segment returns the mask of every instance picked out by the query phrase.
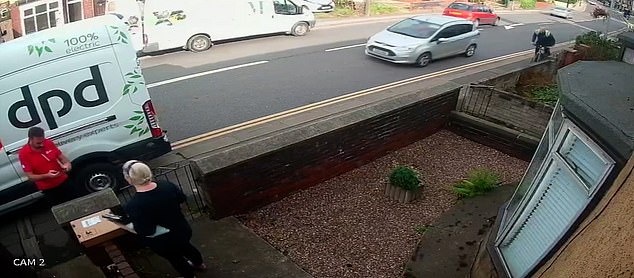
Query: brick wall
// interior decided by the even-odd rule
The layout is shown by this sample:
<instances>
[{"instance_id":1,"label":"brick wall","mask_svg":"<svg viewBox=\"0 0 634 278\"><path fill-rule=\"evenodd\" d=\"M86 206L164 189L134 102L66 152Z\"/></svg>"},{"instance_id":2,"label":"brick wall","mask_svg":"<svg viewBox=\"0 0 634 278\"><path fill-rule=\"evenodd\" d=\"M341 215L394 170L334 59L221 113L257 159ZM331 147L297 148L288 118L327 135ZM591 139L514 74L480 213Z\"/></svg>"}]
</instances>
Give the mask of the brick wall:
<instances>
[{"instance_id":1,"label":"brick wall","mask_svg":"<svg viewBox=\"0 0 634 278\"><path fill-rule=\"evenodd\" d=\"M307 188L356 168L388 153L431 135L446 126L451 111L455 108L459 90L454 90L389 112L283 148L273 152L203 175L202 183L213 208L215 218L242 213L278 200L299 189Z\"/></svg>"},{"instance_id":2,"label":"brick wall","mask_svg":"<svg viewBox=\"0 0 634 278\"><path fill-rule=\"evenodd\" d=\"M94 11L93 0L83 0L83 5L82 3L84 15L84 19L94 17L95 15Z\"/></svg>"},{"instance_id":3,"label":"brick wall","mask_svg":"<svg viewBox=\"0 0 634 278\"><path fill-rule=\"evenodd\" d=\"M13 30L13 38L17 38L22 36L22 25L20 11L18 6L14 4L11 7L11 18Z\"/></svg>"},{"instance_id":4,"label":"brick wall","mask_svg":"<svg viewBox=\"0 0 634 278\"><path fill-rule=\"evenodd\" d=\"M500 124L531 136L540 138L544 131L552 113L553 109L543 104L528 100L516 95L508 93L489 87L482 87L473 85L465 87L462 92L457 110L484 119Z\"/></svg>"},{"instance_id":5,"label":"brick wall","mask_svg":"<svg viewBox=\"0 0 634 278\"><path fill-rule=\"evenodd\" d=\"M544 62L535 64L527 68L522 68L501 76L484 81L480 84L493 86L498 89L506 91L517 86L523 86L528 84L537 85L545 85L552 84L555 82L557 67L558 63L548 62Z\"/></svg>"},{"instance_id":6,"label":"brick wall","mask_svg":"<svg viewBox=\"0 0 634 278\"><path fill-rule=\"evenodd\" d=\"M530 161L538 146L541 138L536 138L531 136L527 136L519 132L494 123L459 112L452 112L451 120L448 129L457 134L471 140L490 147L509 155L526 161Z\"/></svg>"}]
</instances>

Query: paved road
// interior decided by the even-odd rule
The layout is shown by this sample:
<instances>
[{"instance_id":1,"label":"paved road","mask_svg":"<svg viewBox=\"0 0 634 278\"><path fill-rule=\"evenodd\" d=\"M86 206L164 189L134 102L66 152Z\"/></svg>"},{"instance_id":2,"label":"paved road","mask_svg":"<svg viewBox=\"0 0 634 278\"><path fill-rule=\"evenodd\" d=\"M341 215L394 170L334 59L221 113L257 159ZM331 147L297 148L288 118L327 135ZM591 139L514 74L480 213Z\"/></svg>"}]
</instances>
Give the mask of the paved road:
<instances>
[{"instance_id":1,"label":"paved road","mask_svg":"<svg viewBox=\"0 0 634 278\"><path fill-rule=\"evenodd\" d=\"M603 29L602 22L588 21L580 15L577 23L538 14L515 14L506 16L504 24L508 27L482 27L482 41L477 53L473 58L457 57L436 62L423 69L394 65L365 57L362 47L356 45L363 43L368 36L380 30L395 20L350 25L317 29L304 38L278 36L216 45L212 51L197 54L181 51L143 58L144 72L149 83L155 85L149 90L160 113L162 125L169 129L172 140L178 140L259 117L367 88L460 65L529 49L529 35L538 25L548 25L559 41L570 40L589 29ZM54 265L68 260L80 254L82 250L77 241L56 224L49 210L40 206L34 206L0 218L0 241L15 257L28 258L45 258L47 264ZM171 79L214 70L221 71L164 85L156 83ZM257 62L266 61L256 65L234 69L228 67ZM611 24L612 30L624 26L615 22Z\"/></svg>"},{"instance_id":2,"label":"paved road","mask_svg":"<svg viewBox=\"0 0 634 278\"><path fill-rule=\"evenodd\" d=\"M167 129L172 142L257 118L357 91L444 69L530 49L530 35L537 26L548 26L559 42L573 40L577 35L590 30L603 30L603 21L590 21L587 14L578 14L575 22L537 13L508 15L504 19L504 26L482 26L480 44L477 54L472 58L457 57L438 61L423 69L383 62L364 56L362 45L369 36L381 30L396 20L375 23L318 29L301 38L282 36L269 37L217 45L206 53L192 53L181 51L144 58L142 63L152 97L163 127ZM622 28L623 24L612 22L610 31ZM189 79L169 83L171 79L184 76ZM191 74L201 74L205 75L188 78Z\"/></svg>"}]
</instances>

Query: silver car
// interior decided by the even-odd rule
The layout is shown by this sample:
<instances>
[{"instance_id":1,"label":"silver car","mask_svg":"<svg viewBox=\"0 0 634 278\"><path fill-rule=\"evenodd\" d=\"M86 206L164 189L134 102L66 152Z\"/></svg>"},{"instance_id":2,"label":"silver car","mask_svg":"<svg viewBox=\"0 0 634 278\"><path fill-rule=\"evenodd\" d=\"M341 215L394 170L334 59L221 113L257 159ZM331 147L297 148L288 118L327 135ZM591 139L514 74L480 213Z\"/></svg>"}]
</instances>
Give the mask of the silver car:
<instances>
[{"instance_id":1,"label":"silver car","mask_svg":"<svg viewBox=\"0 0 634 278\"><path fill-rule=\"evenodd\" d=\"M572 18L572 9L570 9L562 7L555 7L550 10L550 14L554 16L556 16L568 19L568 18Z\"/></svg>"},{"instance_id":2,"label":"silver car","mask_svg":"<svg viewBox=\"0 0 634 278\"><path fill-rule=\"evenodd\" d=\"M468 57L474 56L477 45L477 38L480 34L471 21L449 16L420 15L403 20L370 37L366 44L365 53L372 57L395 63L414 64L420 67L426 67L432 60L462 54Z\"/></svg>"}]
</instances>

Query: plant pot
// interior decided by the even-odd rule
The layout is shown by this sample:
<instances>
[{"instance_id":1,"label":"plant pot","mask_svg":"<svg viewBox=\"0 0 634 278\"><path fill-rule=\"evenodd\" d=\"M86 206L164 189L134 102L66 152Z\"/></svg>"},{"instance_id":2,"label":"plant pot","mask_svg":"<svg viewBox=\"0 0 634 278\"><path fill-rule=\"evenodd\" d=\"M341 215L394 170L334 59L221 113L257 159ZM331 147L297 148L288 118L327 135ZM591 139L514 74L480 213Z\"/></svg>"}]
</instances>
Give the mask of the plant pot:
<instances>
[{"instance_id":1,"label":"plant pot","mask_svg":"<svg viewBox=\"0 0 634 278\"><path fill-rule=\"evenodd\" d=\"M400 202L403 203L408 203L417 198L419 193L420 189L414 190L415 191L406 190L396 186L392 186L391 184L387 184L385 190L385 195L389 197L391 200L395 200Z\"/></svg>"}]
</instances>

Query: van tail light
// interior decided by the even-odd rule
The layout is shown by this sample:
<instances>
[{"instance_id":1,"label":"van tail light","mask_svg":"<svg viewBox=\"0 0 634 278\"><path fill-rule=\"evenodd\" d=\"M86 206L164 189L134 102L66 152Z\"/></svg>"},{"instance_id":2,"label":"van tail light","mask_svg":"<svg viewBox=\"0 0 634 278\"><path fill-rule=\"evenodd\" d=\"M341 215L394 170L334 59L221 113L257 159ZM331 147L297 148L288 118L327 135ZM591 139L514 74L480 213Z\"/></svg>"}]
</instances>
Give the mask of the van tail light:
<instances>
[{"instance_id":1,"label":"van tail light","mask_svg":"<svg viewBox=\"0 0 634 278\"><path fill-rule=\"evenodd\" d=\"M163 136L163 130L160 128L157 117L156 112L150 99L143 104L143 111L145 115L149 125L152 136L153 137L158 138Z\"/></svg>"}]
</instances>

